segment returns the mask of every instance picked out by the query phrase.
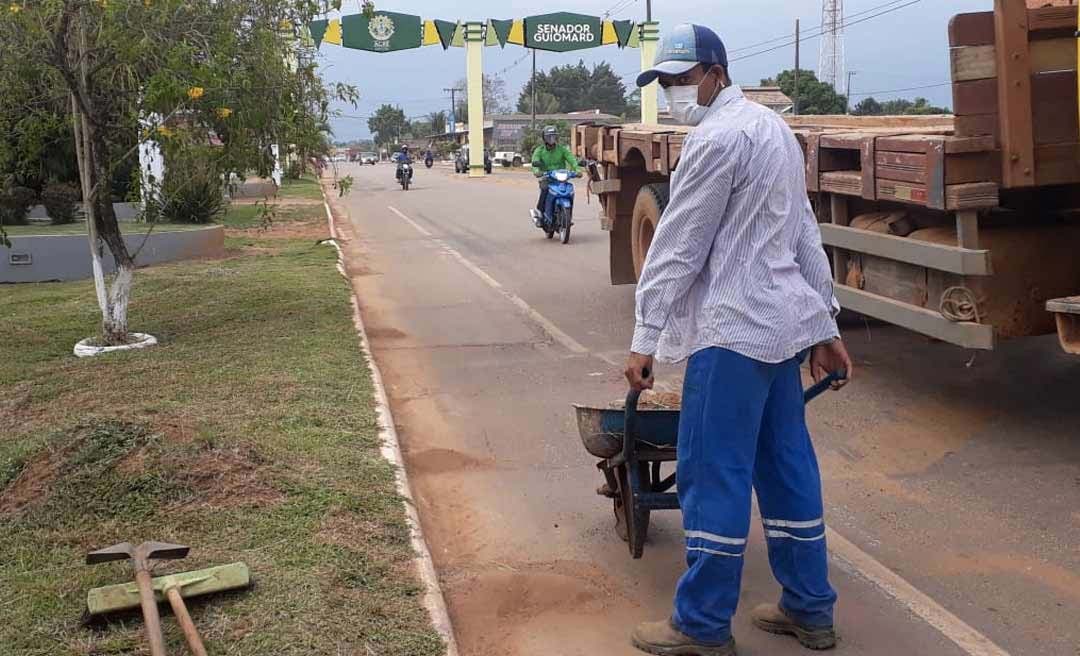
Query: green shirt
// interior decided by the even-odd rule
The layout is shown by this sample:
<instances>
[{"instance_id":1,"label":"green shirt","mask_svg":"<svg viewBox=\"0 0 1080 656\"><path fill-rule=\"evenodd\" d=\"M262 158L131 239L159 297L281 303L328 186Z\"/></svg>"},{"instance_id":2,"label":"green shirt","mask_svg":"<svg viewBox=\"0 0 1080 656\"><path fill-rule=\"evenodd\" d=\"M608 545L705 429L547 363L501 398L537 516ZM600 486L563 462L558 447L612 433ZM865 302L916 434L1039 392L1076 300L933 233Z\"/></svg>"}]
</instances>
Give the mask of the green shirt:
<instances>
[{"instance_id":1,"label":"green shirt","mask_svg":"<svg viewBox=\"0 0 1080 656\"><path fill-rule=\"evenodd\" d=\"M576 172L578 171L578 162L568 147L560 144L550 150L542 144L534 150L531 161L532 165L532 171L536 176L555 170L565 169Z\"/></svg>"}]
</instances>

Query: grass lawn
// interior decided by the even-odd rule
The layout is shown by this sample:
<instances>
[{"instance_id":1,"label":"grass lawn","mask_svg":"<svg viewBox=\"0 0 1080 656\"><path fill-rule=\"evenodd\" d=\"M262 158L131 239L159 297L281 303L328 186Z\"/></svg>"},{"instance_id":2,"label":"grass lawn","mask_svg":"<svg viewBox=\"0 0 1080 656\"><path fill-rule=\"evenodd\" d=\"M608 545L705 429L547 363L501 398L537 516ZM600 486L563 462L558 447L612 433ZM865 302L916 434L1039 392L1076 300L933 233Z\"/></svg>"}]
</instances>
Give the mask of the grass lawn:
<instances>
[{"instance_id":1,"label":"grass lawn","mask_svg":"<svg viewBox=\"0 0 1080 656\"><path fill-rule=\"evenodd\" d=\"M306 175L299 179L283 179L282 185L279 192L280 197L302 198L322 201L323 196L319 183L312 175Z\"/></svg>"},{"instance_id":2,"label":"grass lawn","mask_svg":"<svg viewBox=\"0 0 1080 656\"><path fill-rule=\"evenodd\" d=\"M189 559L159 565L158 572L181 571L242 560L252 569L255 588L193 604L192 613L212 654L425 656L444 653L422 605L401 499L395 493L393 468L379 457L372 383L351 322L350 290L335 268L335 250L314 243L327 235L321 203L280 212L270 230L239 228L249 223L232 211L226 259L173 264L138 271L131 310L131 329L155 334L162 344L149 350L80 360L70 354L74 342L94 332L98 316L90 281L5 286L0 299L0 508L0 651L4 656L146 654L141 620L129 618L86 627L80 621L88 588L132 580L129 564L83 565L85 552L123 541L161 540L191 545ZM188 653L170 611L162 610L170 653Z\"/></svg>"}]
</instances>

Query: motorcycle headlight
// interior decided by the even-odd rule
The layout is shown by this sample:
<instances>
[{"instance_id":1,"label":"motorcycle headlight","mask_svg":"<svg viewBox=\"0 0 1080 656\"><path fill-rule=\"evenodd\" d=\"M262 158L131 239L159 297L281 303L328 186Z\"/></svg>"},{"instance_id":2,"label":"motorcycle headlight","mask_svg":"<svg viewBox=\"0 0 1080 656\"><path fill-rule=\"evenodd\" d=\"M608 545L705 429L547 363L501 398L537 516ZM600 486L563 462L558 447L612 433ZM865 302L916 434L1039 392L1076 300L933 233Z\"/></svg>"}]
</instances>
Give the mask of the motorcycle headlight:
<instances>
[{"instance_id":1,"label":"motorcycle headlight","mask_svg":"<svg viewBox=\"0 0 1080 656\"><path fill-rule=\"evenodd\" d=\"M555 177L558 182L567 182L569 178L569 174L563 171L555 173Z\"/></svg>"}]
</instances>

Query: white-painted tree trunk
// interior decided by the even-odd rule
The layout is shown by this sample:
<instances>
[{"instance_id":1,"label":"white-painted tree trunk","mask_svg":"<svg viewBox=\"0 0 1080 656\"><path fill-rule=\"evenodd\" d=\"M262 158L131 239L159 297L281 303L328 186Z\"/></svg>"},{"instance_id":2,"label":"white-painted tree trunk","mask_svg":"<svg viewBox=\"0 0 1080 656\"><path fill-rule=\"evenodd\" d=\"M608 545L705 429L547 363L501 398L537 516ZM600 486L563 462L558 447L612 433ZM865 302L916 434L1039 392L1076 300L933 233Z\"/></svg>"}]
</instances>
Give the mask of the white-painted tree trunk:
<instances>
[{"instance_id":1,"label":"white-painted tree trunk","mask_svg":"<svg viewBox=\"0 0 1080 656\"><path fill-rule=\"evenodd\" d=\"M280 155L280 149L278 144L271 144L271 151L274 161L271 177L275 185L280 188L282 184L283 174L283 168L282 159Z\"/></svg>"},{"instance_id":2,"label":"white-painted tree trunk","mask_svg":"<svg viewBox=\"0 0 1080 656\"><path fill-rule=\"evenodd\" d=\"M125 345L128 340L128 308L132 287L134 262L127 252L110 205L105 209L109 233L103 237L98 230L98 196L105 194L104 203L112 203L107 195L108 183L104 168L95 158L105 153L96 153L88 119L81 110L74 91L71 97L73 125L78 166L86 215L89 247L97 301L102 314L102 338L106 346ZM79 20L79 80L84 89L87 84L88 52L85 27L80 9ZM111 240L110 247L117 269L111 285L107 285L102 259L106 240Z\"/></svg>"},{"instance_id":3,"label":"white-painted tree trunk","mask_svg":"<svg viewBox=\"0 0 1080 656\"><path fill-rule=\"evenodd\" d=\"M165 172L165 162L160 146L152 139L148 137L140 142L138 149L139 156L141 196L144 211L157 194L162 184ZM161 124L161 116L155 113L144 117L140 121L140 129L145 132L150 130Z\"/></svg>"}]
</instances>

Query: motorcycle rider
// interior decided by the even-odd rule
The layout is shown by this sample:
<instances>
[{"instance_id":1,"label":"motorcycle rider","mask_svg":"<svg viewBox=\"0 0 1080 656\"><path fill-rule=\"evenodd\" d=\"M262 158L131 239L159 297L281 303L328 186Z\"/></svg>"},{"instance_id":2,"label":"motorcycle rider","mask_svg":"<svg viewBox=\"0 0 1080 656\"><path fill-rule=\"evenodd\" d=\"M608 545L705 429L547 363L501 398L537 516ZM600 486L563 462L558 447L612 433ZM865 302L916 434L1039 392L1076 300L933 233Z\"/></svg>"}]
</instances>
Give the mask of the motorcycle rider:
<instances>
[{"instance_id":1,"label":"motorcycle rider","mask_svg":"<svg viewBox=\"0 0 1080 656\"><path fill-rule=\"evenodd\" d=\"M543 128L542 135L543 143L534 150L531 161L533 174L539 179L540 193L536 209L530 211L536 227L541 227L548 194L548 179L546 175L549 171L564 169L574 172L578 172L579 168L577 160L567 146L558 143L558 132L555 127L550 125Z\"/></svg>"},{"instance_id":2,"label":"motorcycle rider","mask_svg":"<svg viewBox=\"0 0 1080 656\"><path fill-rule=\"evenodd\" d=\"M402 173L402 164L411 164L412 160L410 156L409 146L407 144L403 144L400 151L396 157L397 162L396 175L396 179L400 181Z\"/></svg>"}]
</instances>

